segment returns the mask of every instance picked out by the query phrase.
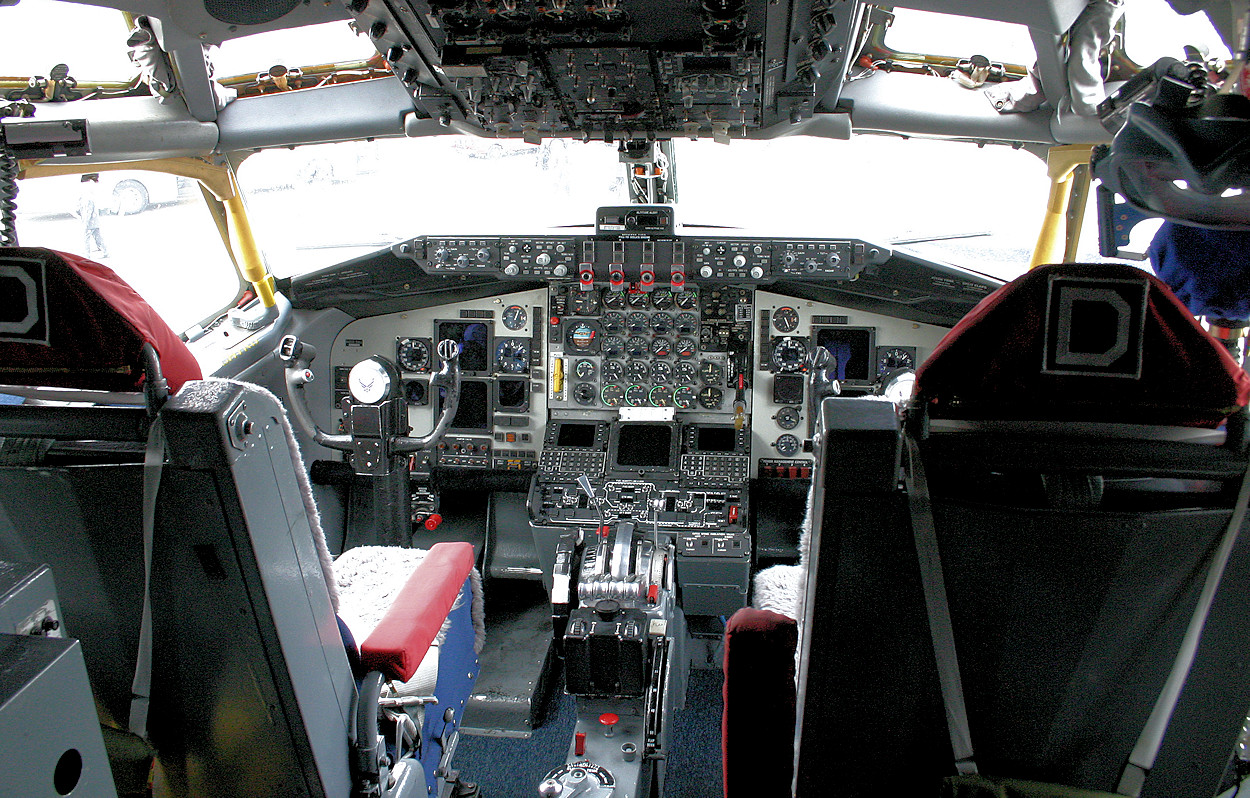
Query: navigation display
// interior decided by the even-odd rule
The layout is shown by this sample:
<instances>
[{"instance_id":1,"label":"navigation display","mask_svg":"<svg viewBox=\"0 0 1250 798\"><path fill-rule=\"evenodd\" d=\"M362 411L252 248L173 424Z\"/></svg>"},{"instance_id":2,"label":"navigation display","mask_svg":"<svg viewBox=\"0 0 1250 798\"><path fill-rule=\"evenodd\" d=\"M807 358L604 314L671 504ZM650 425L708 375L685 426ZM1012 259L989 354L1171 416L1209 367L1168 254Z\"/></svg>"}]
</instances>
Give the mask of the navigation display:
<instances>
[{"instance_id":1,"label":"navigation display","mask_svg":"<svg viewBox=\"0 0 1250 798\"><path fill-rule=\"evenodd\" d=\"M869 327L837 327L835 328L819 328L816 333L816 344L827 349L836 360L835 376L839 381L867 384L874 378L872 356L876 329Z\"/></svg>"},{"instance_id":2,"label":"navigation display","mask_svg":"<svg viewBox=\"0 0 1250 798\"><path fill-rule=\"evenodd\" d=\"M624 469L649 470L670 469L675 467L676 439L676 426L662 423L621 423L614 431L612 442L612 461L616 467Z\"/></svg>"},{"instance_id":3,"label":"navigation display","mask_svg":"<svg viewBox=\"0 0 1250 798\"><path fill-rule=\"evenodd\" d=\"M490 336L488 326L482 322L437 321L436 341L450 339L458 342L460 346L460 356L459 361L461 370L468 372L486 372L489 367Z\"/></svg>"}]
</instances>

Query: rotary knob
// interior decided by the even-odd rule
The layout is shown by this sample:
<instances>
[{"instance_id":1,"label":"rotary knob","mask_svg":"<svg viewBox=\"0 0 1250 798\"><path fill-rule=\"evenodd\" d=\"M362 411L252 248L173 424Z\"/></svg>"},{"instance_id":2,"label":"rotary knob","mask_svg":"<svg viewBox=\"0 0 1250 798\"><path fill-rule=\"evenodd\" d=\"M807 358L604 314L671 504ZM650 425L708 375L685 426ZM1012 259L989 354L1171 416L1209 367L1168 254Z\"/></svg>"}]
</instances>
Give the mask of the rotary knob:
<instances>
[{"instance_id":1,"label":"rotary knob","mask_svg":"<svg viewBox=\"0 0 1250 798\"><path fill-rule=\"evenodd\" d=\"M476 260L480 263L484 263L488 262L490 258L490 254L489 250L485 248L480 248L476 253Z\"/></svg>"},{"instance_id":2,"label":"rotary knob","mask_svg":"<svg viewBox=\"0 0 1250 798\"><path fill-rule=\"evenodd\" d=\"M831 252L827 258L827 262L830 267L835 267L839 264L841 260L841 256L836 252Z\"/></svg>"},{"instance_id":3,"label":"rotary knob","mask_svg":"<svg viewBox=\"0 0 1250 798\"><path fill-rule=\"evenodd\" d=\"M510 263L504 267L503 271L505 275L510 276L517 276L519 273L519 268L515 263Z\"/></svg>"},{"instance_id":4,"label":"rotary knob","mask_svg":"<svg viewBox=\"0 0 1250 798\"><path fill-rule=\"evenodd\" d=\"M552 272L555 277L563 277L567 275L568 271L567 267L563 264L558 264L553 268Z\"/></svg>"},{"instance_id":5,"label":"rotary knob","mask_svg":"<svg viewBox=\"0 0 1250 798\"><path fill-rule=\"evenodd\" d=\"M754 279L759 279L763 277L764 271L762 267L758 266L753 266L750 271L750 276Z\"/></svg>"},{"instance_id":6,"label":"rotary knob","mask_svg":"<svg viewBox=\"0 0 1250 798\"><path fill-rule=\"evenodd\" d=\"M745 266L747 262L747 260L745 256L741 254L738 254L733 257L732 261L735 268L741 268Z\"/></svg>"},{"instance_id":7,"label":"rotary knob","mask_svg":"<svg viewBox=\"0 0 1250 798\"><path fill-rule=\"evenodd\" d=\"M456 266L460 268L465 268L469 266L469 256L466 254L460 254L456 259Z\"/></svg>"},{"instance_id":8,"label":"rotary knob","mask_svg":"<svg viewBox=\"0 0 1250 798\"><path fill-rule=\"evenodd\" d=\"M537 255L535 259L535 263L540 266L548 266L551 262L551 258L550 254L544 252ZM561 274L556 276L562 276Z\"/></svg>"},{"instance_id":9,"label":"rotary knob","mask_svg":"<svg viewBox=\"0 0 1250 798\"><path fill-rule=\"evenodd\" d=\"M798 260L798 256L792 251L787 251L783 257L783 263L787 266L792 266L796 264Z\"/></svg>"},{"instance_id":10,"label":"rotary knob","mask_svg":"<svg viewBox=\"0 0 1250 798\"><path fill-rule=\"evenodd\" d=\"M700 268L699 273L702 278L711 278L713 274L713 270L709 265L705 265Z\"/></svg>"}]
</instances>

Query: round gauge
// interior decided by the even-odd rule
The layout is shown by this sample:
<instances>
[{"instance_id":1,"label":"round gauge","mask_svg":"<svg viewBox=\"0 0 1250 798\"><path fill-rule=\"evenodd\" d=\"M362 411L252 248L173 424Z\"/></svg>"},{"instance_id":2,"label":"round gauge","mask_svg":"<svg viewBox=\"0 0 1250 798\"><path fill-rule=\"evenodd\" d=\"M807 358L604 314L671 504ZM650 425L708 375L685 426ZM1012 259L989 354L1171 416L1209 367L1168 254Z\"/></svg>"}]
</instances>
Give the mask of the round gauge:
<instances>
[{"instance_id":1,"label":"round gauge","mask_svg":"<svg viewBox=\"0 0 1250 798\"><path fill-rule=\"evenodd\" d=\"M797 407L785 406L780 408L774 417L779 427L785 430L790 430L796 428L800 421L800 413Z\"/></svg>"},{"instance_id":2,"label":"round gauge","mask_svg":"<svg viewBox=\"0 0 1250 798\"><path fill-rule=\"evenodd\" d=\"M694 406L696 399L694 390L687 386L682 386L675 389L673 396L673 404L678 408L683 410L692 408Z\"/></svg>"},{"instance_id":3,"label":"round gauge","mask_svg":"<svg viewBox=\"0 0 1250 798\"><path fill-rule=\"evenodd\" d=\"M524 327L527 321L527 313L525 309L518 305L511 305L504 309L502 316L502 324L509 330L516 331Z\"/></svg>"},{"instance_id":4,"label":"round gauge","mask_svg":"<svg viewBox=\"0 0 1250 798\"><path fill-rule=\"evenodd\" d=\"M774 443L777 453L782 456L788 457L792 457L798 453L800 449L800 442L798 438L791 434L786 433L778 437Z\"/></svg>"},{"instance_id":5,"label":"round gauge","mask_svg":"<svg viewBox=\"0 0 1250 798\"><path fill-rule=\"evenodd\" d=\"M698 375L701 381L709 385L720 385L723 381L723 369L719 364L711 361L702 361L698 368Z\"/></svg>"},{"instance_id":6,"label":"round gauge","mask_svg":"<svg viewBox=\"0 0 1250 798\"><path fill-rule=\"evenodd\" d=\"M694 384L697 379L697 370L694 364L688 361L678 361L674 367L674 376L676 381L683 384Z\"/></svg>"},{"instance_id":7,"label":"round gauge","mask_svg":"<svg viewBox=\"0 0 1250 798\"><path fill-rule=\"evenodd\" d=\"M593 316L598 314L599 310L599 292L593 289L589 291L575 290L570 292L570 304L572 315L581 316Z\"/></svg>"},{"instance_id":8,"label":"round gauge","mask_svg":"<svg viewBox=\"0 0 1250 798\"><path fill-rule=\"evenodd\" d=\"M648 381L650 377L650 366L646 361L638 360L630 360L626 367L626 375L631 382L641 382Z\"/></svg>"},{"instance_id":9,"label":"round gauge","mask_svg":"<svg viewBox=\"0 0 1250 798\"><path fill-rule=\"evenodd\" d=\"M697 346L694 340L688 337L682 337L677 340L675 349L676 353L679 358L692 358L697 352Z\"/></svg>"},{"instance_id":10,"label":"round gauge","mask_svg":"<svg viewBox=\"0 0 1250 798\"><path fill-rule=\"evenodd\" d=\"M420 380L410 380L403 383L404 396L406 401L410 404L422 405L426 403L428 391L426 383Z\"/></svg>"},{"instance_id":11,"label":"round gauge","mask_svg":"<svg viewBox=\"0 0 1250 798\"><path fill-rule=\"evenodd\" d=\"M671 406L673 404L674 392L671 387L663 385L659 385L652 388L649 394L649 401L652 406L659 407Z\"/></svg>"},{"instance_id":12,"label":"round gauge","mask_svg":"<svg viewBox=\"0 0 1250 798\"><path fill-rule=\"evenodd\" d=\"M585 406L594 404L596 399L596 393L594 385L589 383L580 383L575 386L573 393L574 400L579 404Z\"/></svg>"},{"instance_id":13,"label":"round gauge","mask_svg":"<svg viewBox=\"0 0 1250 798\"><path fill-rule=\"evenodd\" d=\"M665 361L656 361L651 366L651 381L654 383L668 383L672 380L673 372L673 365Z\"/></svg>"},{"instance_id":14,"label":"round gauge","mask_svg":"<svg viewBox=\"0 0 1250 798\"><path fill-rule=\"evenodd\" d=\"M644 357L649 351L649 346L647 340L640 336L633 336L628 339L625 346L625 350L628 355L632 357Z\"/></svg>"},{"instance_id":15,"label":"round gauge","mask_svg":"<svg viewBox=\"0 0 1250 798\"><path fill-rule=\"evenodd\" d=\"M684 312L676 316L675 325L676 332L683 335L691 335L695 333L697 329L698 319L694 313Z\"/></svg>"},{"instance_id":16,"label":"round gauge","mask_svg":"<svg viewBox=\"0 0 1250 798\"><path fill-rule=\"evenodd\" d=\"M878 349L877 358L877 372L879 376L895 369L915 369L915 358L914 351L906 347L883 347Z\"/></svg>"},{"instance_id":17,"label":"round gauge","mask_svg":"<svg viewBox=\"0 0 1250 798\"><path fill-rule=\"evenodd\" d=\"M651 299L651 303L654 308L660 310L671 308L674 303L674 296L671 290L667 289L657 289L652 292Z\"/></svg>"},{"instance_id":18,"label":"round gauge","mask_svg":"<svg viewBox=\"0 0 1250 798\"><path fill-rule=\"evenodd\" d=\"M608 290L603 293L602 299L602 303L605 308L616 310L621 309L625 307L625 294L621 291Z\"/></svg>"},{"instance_id":19,"label":"round gauge","mask_svg":"<svg viewBox=\"0 0 1250 798\"><path fill-rule=\"evenodd\" d=\"M605 382L618 382L622 380L625 370L624 366L619 360L608 360L603 362L601 370L602 378Z\"/></svg>"},{"instance_id":20,"label":"round gauge","mask_svg":"<svg viewBox=\"0 0 1250 798\"><path fill-rule=\"evenodd\" d=\"M637 291L631 291L626 296L627 304L631 307L641 309L646 308L648 303L648 297L645 292Z\"/></svg>"},{"instance_id":21,"label":"round gauge","mask_svg":"<svg viewBox=\"0 0 1250 798\"><path fill-rule=\"evenodd\" d=\"M615 312L604 313L601 319L601 325L605 333L610 334L619 334L625 329L625 318L621 313Z\"/></svg>"},{"instance_id":22,"label":"round gauge","mask_svg":"<svg viewBox=\"0 0 1250 798\"><path fill-rule=\"evenodd\" d=\"M602 387L600 394L601 401L608 407L615 407L620 406L624 399L625 395L624 389L618 384L612 383Z\"/></svg>"},{"instance_id":23,"label":"round gauge","mask_svg":"<svg viewBox=\"0 0 1250 798\"><path fill-rule=\"evenodd\" d=\"M430 353L429 346L424 340L413 338L400 338L397 344L397 361L401 369L408 372L422 371L427 369L430 361Z\"/></svg>"},{"instance_id":24,"label":"round gauge","mask_svg":"<svg viewBox=\"0 0 1250 798\"><path fill-rule=\"evenodd\" d=\"M792 307L784 306L773 311L772 318L773 325L777 331L784 333L791 333L797 330L800 322L799 315L796 309Z\"/></svg>"},{"instance_id":25,"label":"round gauge","mask_svg":"<svg viewBox=\"0 0 1250 798\"><path fill-rule=\"evenodd\" d=\"M807 356L807 347L803 340L796 338L786 337L775 342L770 359L776 371L784 373L800 371L805 365Z\"/></svg>"},{"instance_id":26,"label":"round gauge","mask_svg":"<svg viewBox=\"0 0 1250 798\"><path fill-rule=\"evenodd\" d=\"M662 312L652 315L650 322L650 327L653 333L660 335L669 333L675 327L675 320L673 314Z\"/></svg>"},{"instance_id":27,"label":"round gauge","mask_svg":"<svg viewBox=\"0 0 1250 798\"><path fill-rule=\"evenodd\" d=\"M625 344L623 339L620 336L612 335L605 338L602 345L602 352L605 357L619 357L623 353Z\"/></svg>"},{"instance_id":28,"label":"round gauge","mask_svg":"<svg viewBox=\"0 0 1250 798\"><path fill-rule=\"evenodd\" d=\"M699 404L704 408L710 410L715 410L720 408L723 396L723 392L718 388L709 386L705 386L698 392L697 396Z\"/></svg>"},{"instance_id":29,"label":"round gauge","mask_svg":"<svg viewBox=\"0 0 1250 798\"><path fill-rule=\"evenodd\" d=\"M658 337L653 339L650 346L650 350L653 355L658 358L667 357L672 354L672 342L666 338Z\"/></svg>"},{"instance_id":30,"label":"round gauge","mask_svg":"<svg viewBox=\"0 0 1250 798\"><path fill-rule=\"evenodd\" d=\"M509 374L522 374L528 370L529 360L529 347L525 339L511 338L506 338L499 341L496 348L496 362L498 371Z\"/></svg>"},{"instance_id":31,"label":"round gauge","mask_svg":"<svg viewBox=\"0 0 1250 798\"><path fill-rule=\"evenodd\" d=\"M576 362L574 369L574 373L579 379L586 380L593 379L596 372L595 362L589 360L581 359Z\"/></svg>"},{"instance_id":32,"label":"round gauge","mask_svg":"<svg viewBox=\"0 0 1250 798\"><path fill-rule=\"evenodd\" d=\"M678 307L688 310L698 307L698 291L689 288L684 291L680 292L675 295L675 300Z\"/></svg>"},{"instance_id":33,"label":"round gauge","mask_svg":"<svg viewBox=\"0 0 1250 798\"><path fill-rule=\"evenodd\" d=\"M567 342L574 350L586 352L593 350L597 333L596 327L592 324L587 322L576 322L570 325L567 335Z\"/></svg>"},{"instance_id":34,"label":"round gauge","mask_svg":"<svg viewBox=\"0 0 1250 798\"><path fill-rule=\"evenodd\" d=\"M627 316L626 324L629 332L636 334L646 332L650 326L649 320L646 314L639 312L632 312Z\"/></svg>"},{"instance_id":35,"label":"round gauge","mask_svg":"<svg viewBox=\"0 0 1250 798\"><path fill-rule=\"evenodd\" d=\"M628 387L625 393L625 400L628 405L636 407L646 405L649 400L649 389L645 386L636 384Z\"/></svg>"},{"instance_id":36,"label":"round gauge","mask_svg":"<svg viewBox=\"0 0 1250 798\"><path fill-rule=\"evenodd\" d=\"M348 387L353 399L359 403L372 404L383 400L390 391L392 380L383 364L377 360L370 358L357 363L349 372L348 381Z\"/></svg>"}]
</instances>

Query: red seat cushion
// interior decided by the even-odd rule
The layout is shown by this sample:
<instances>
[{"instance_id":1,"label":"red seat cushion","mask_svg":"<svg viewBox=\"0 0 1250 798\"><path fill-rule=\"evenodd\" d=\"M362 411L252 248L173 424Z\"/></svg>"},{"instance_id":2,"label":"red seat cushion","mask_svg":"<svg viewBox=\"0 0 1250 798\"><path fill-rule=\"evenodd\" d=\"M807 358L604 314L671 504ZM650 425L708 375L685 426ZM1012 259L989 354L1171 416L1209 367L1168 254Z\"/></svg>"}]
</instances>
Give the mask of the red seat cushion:
<instances>
[{"instance_id":1,"label":"red seat cushion","mask_svg":"<svg viewBox=\"0 0 1250 798\"><path fill-rule=\"evenodd\" d=\"M1215 426L1250 399L1250 379L1223 347L1210 336L1159 279L1134 267L1118 264L1060 264L1032 270L984 299L946 335L917 373L916 396L935 418L1062 420L1197 426ZM1047 308L1052 276L1143 283L1146 309L1140 339L1140 374L1135 377L1046 372L1043 368L1048 330Z\"/></svg>"},{"instance_id":2,"label":"red seat cushion","mask_svg":"<svg viewBox=\"0 0 1250 798\"><path fill-rule=\"evenodd\" d=\"M153 344L172 393L187 381L202 378L200 367L189 349L146 301L108 267L81 257L38 248L6 248L0 251L0 294L9 313L0 313L0 384L31 385L115 391L138 391L142 382L141 351L145 342Z\"/></svg>"},{"instance_id":3,"label":"red seat cushion","mask_svg":"<svg viewBox=\"0 0 1250 798\"><path fill-rule=\"evenodd\" d=\"M475 558L472 544L460 542L442 542L433 546L396 597L387 613L360 647L362 665L366 671L380 671L390 680L406 681L412 677L438 633L458 594L472 570Z\"/></svg>"}]
</instances>

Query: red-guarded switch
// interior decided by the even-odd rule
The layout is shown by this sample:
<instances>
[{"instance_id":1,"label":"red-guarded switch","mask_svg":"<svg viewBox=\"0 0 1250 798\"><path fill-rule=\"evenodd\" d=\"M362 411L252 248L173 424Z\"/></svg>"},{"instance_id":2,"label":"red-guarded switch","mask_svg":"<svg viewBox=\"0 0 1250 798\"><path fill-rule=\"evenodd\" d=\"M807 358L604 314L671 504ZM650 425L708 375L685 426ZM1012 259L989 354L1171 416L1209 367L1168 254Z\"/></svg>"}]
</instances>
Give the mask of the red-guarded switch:
<instances>
[{"instance_id":1,"label":"red-guarded switch","mask_svg":"<svg viewBox=\"0 0 1250 798\"><path fill-rule=\"evenodd\" d=\"M436 530L443 520L440 514L434 513L425 518L424 525L428 531L432 531Z\"/></svg>"},{"instance_id":2,"label":"red-guarded switch","mask_svg":"<svg viewBox=\"0 0 1250 798\"><path fill-rule=\"evenodd\" d=\"M731 524L737 521L739 516L739 505L728 505L728 519Z\"/></svg>"},{"instance_id":3,"label":"red-guarded switch","mask_svg":"<svg viewBox=\"0 0 1250 798\"><path fill-rule=\"evenodd\" d=\"M658 585L653 584L648 587L647 599L648 603L653 605L658 603Z\"/></svg>"},{"instance_id":4,"label":"red-guarded switch","mask_svg":"<svg viewBox=\"0 0 1250 798\"><path fill-rule=\"evenodd\" d=\"M585 748L586 734L583 732L576 732L574 750L575 756L580 757L585 755Z\"/></svg>"}]
</instances>

